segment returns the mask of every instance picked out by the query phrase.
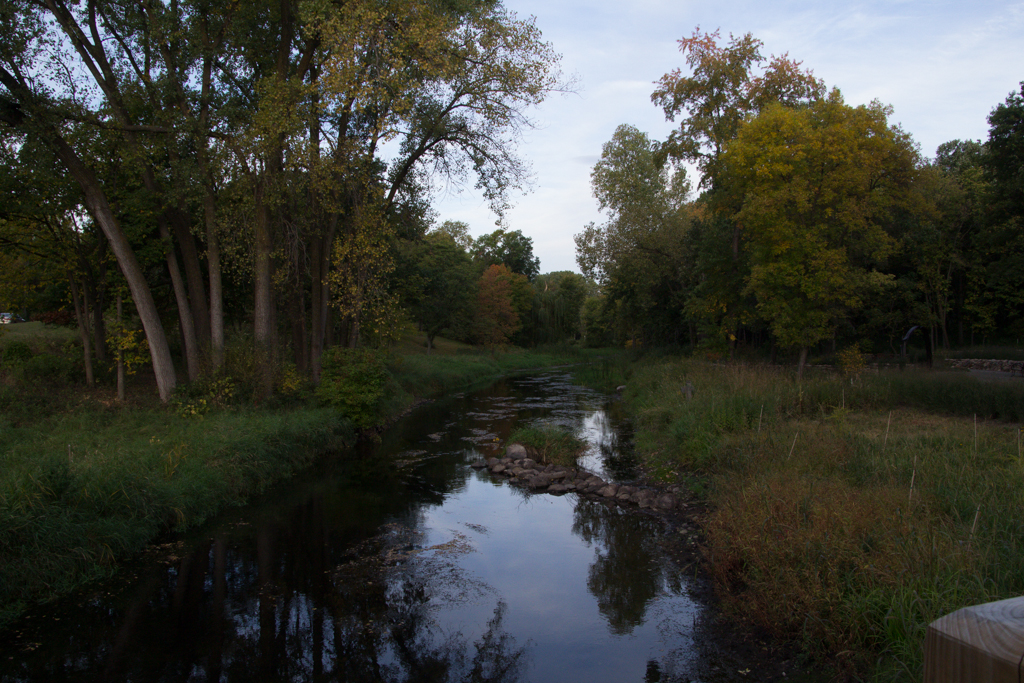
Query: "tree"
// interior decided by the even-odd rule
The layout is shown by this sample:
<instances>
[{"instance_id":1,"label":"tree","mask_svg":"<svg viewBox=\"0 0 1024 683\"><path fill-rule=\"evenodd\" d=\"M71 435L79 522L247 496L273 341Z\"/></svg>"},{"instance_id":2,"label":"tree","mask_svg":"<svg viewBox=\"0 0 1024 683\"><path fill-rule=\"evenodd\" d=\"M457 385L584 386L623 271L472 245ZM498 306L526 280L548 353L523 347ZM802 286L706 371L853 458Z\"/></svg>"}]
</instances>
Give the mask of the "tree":
<instances>
[{"instance_id":1,"label":"tree","mask_svg":"<svg viewBox=\"0 0 1024 683\"><path fill-rule=\"evenodd\" d=\"M1019 92L1011 92L1003 103L997 105L989 115L989 137L985 144L982 161L990 186L991 198L984 227L975 238L976 267L972 269L972 305L986 316L989 332L1000 330L1019 336L1024 330L1024 81Z\"/></svg>"},{"instance_id":2,"label":"tree","mask_svg":"<svg viewBox=\"0 0 1024 683\"><path fill-rule=\"evenodd\" d=\"M591 224L575 237L578 263L584 275L596 281L606 294L605 305L613 306L629 337L636 339L646 336L648 341L673 342L679 331L691 264L687 246L691 209L687 202L690 187L684 169L659 163L655 145L646 134L631 126L623 125L617 128L611 140L603 146L601 158L591 172L591 185L601 208L610 219L602 226Z\"/></svg>"},{"instance_id":3,"label":"tree","mask_svg":"<svg viewBox=\"0 0 1024 683\"><path fill-rule=\"evenodd\" d=\"M473 241L471 249L475 260L485 267L498 264L506 266L511 272L524 275L531 281L539 274L540 262L533 254L533 239L523 235L521 231L508 231L500 229L480 237Z\"/></svg>"},{"instance_id":4,"label":"tree","mask_svg":"<svg viewBox=\"0 0 1024 683\"><path fill-rule=\"evenodd\" d=\"M432 232L435 234L445 236L465 251L469 251L472 249L473 239L469 232L469 227L468 223L462 221L446 220Z\"/></svg>"},{"instance_id":5,"label":"tree","mask_svg":"<svg viewBox=\"0 0 1024 683\"><path fill-rule=\"evenodd\" d=\"M537 276L533 283L533 298L529 329L529 339L534 344L551 343L578 339L581 335L581 311L589 289L587 281L583 276L572 272L560 271Z\"/></svg>"},{"instance_id":6,"label":"tree","mask_svg":"<svg viewBox=\"0 0 1024 683\"><path fill-rule=\"evenodd\" d=\"M751 257L751 273L746 287L757 298L757 308L781 346L800 348L800 373L810 347L832 335L838 318L860 306L866 293L883 286L890 278L876 269L877 261L893 251L896 243L887 230L897 215L909 205L911 184L917 174L917 151L910 137L886 121L890 111L878 103L854 108L845 104L838 90L833 90L827 98L800 109L775 104L744 125L722 155L723 189L719 204L744 230Z\"/></svg>"},{"instance_id":7,"label":"tree","mask_svg":"<svg viewBox=\"0 0 1024 683\"><path fill-rule=\"evenodd\" d=\"M491 265L484 272L479 281L477 297L477 306L474 327L474 335L478 343L488 346L500 346L505 344L520 327L520 316L516 306L517 290L525 286L529 290L529 285L524 275L513 273L504 265Z\"/></svg>"},{"instance_id":8,"label":"tree","mask_svg":"<svg viewBox=\"0 0 1024 683\"><path fill-rule=\"evenodd\" d=\"M476 299L477 272L468 254L444 232L429 234L425 240L409 243L403 252L409 273L406 277L409 303L415 320L420 323L426 335L428 354L432 348L435 336L442 333L455 338L467 338Z\"/></svg>"},{"instance_id":9,"label":"tree","mask_svg":"<svg viewBox=\"0 0 1024 683\"><path fill-rule=\"evenodd\" d=\"M995 201L995 208L1003 217L1024 216L1024 82L1020 82L1020 92L1011 92L1003 103L996 106L988 116L989 128L989 137L985 147L984 165L994 183Z\"/></svg>"},{"instance_id":10,"label":"tree","mask_svg":"<svg viewBox=\"0 0 1024 683\"><path fill-rule=\"evenodd\" d=\"M720 32L702 33L698 26L690 37L679 40L679 48L692 72L688 77L678 68L662 76L651 98L662 109L670 122L682 116L679 128L673 131L662 147L662 153L675 159L696 163L702 174L701 186L713 187L718 172L717 160L739 129L745 118L775 103L794 106L819 98L824 92L824 83L785 54L766 59L760 51L764 43L748 33L740 37L730 36L729 45L719 46Z\"/></svg>"}]
</instances>

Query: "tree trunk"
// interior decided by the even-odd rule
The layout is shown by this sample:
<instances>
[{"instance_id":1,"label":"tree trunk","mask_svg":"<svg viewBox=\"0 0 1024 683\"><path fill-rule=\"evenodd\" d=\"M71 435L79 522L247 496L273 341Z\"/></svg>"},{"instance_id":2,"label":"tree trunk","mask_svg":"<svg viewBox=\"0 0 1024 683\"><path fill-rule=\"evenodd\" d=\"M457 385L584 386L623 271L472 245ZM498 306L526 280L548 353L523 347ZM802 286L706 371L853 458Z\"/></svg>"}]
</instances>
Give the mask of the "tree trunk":
<instances>
[{"instance_id":1,"label":"tree trunk","mask_svg":"<svg viewBox=\"0 0 1024 683\"><path fill-rule=\"evenodd\" d=\"M321 359L324 349L328 342L328 327L330 299L330 286L329 279L330 257L339 216L333 214L325 235L314 239L311 263L311 297L312 335L310 349L310 363L314 383L319 383L321 368Z\"/></svg>"},{"instance_id":2,"label":"tree trunk","mask_svg":"<svg viewBox=\"0 0 1024 683\"><path fill-rule=\"evenodd\" d=\"M274 310L272 249L273 245L270 207L266 203L264 180L260 179L257 183L255 199L256 210L254 258L254 335L257 349L263 369L262 386L266 397L272 393L273 383L273 371L276 360L276 328Z\"/></svg>"},{"instance_id":3,"label":"tree trunk","mask_svg":"<svg viewBox=\"0 0 1024 683\"><path fill-rule=\"evenodd\" d=\"M291 316L292 338L294 361L298 370L304 374L308 369L307 336L304 290L300 283L295 283L290 299L292 312Z\"/></svg>"},{"instance_id":4,"label":"tree trunk","mask_svg":"<svg viewBox=\"0 0 1024 683\"><path fill-rule=\"evenodd\" d=\"M92 315L91 336L95 359L101 366L106 364L107 359L105 345L105 328L103 318L103 302L101 292L96 286L94 278L83 278L82 293L86 315Z\"/></svg>"},{"instance_id":5,"label":"tree trunk","mask_svg":"<svg viewBox=\"0 0 1024 683\"><path fill-rule=\"evenodd\" d=\"M204 356L210 345L210 315L196 241L191 231L188 215L181 210L170 211L169 221L178 245L188 289L188 298L200 357Z\"/></svg>"},{"instance_id":6,"label":"tree trunk","mask_svg":"<svg viewBox=\"0 0 1024 683\"><path fill-rule=\"evenodd\" d=\"M162 215L158 220L161 236L166 242L166 259L177 304L186 358L187 370L190 381L195 381L200 376L200 356L197 343L193 318L184 281L181 276L170 235Z\"/></svg>"},{"instance_id":7,"label":"tree trunk","mask_svg":"<svg viewBox=\"0 0 1024 683\"><path fill-rule=\"evenodd\" d=\"M90 332L88 326L88 307L80 294L75 277L72 273L69 279L79 332L83 346L85 372L87 385L91 387L94 383L94 377L92 361L92 352L90 346Z\"/></svg>"},{"instance_id":8,"label":"tree trunk","mask_svg":"<svg viewBox=\"0 0 1024 683\"><path fill-rule=\"evenodd\" d=\"M118 221L113 213L97 178L65 140L55 130L50 132L50 141L59 157L83 190L85 205L106 235L120 267L127 281L147 338L160 397L163 402L168 401L176 383L176 376L166 336L150 289L133 251Z\"/></svg>"},{"instance_id":9,"label":"tree trunk","mask_svg":"<svg viewBox=\"0 0 1024 683\"><path fill-rule=\"evenodd\" d=\"M216 372L223 366L224 360L225 339L222 283L219 244L216 228L216 214L215 199L212 188L208 183L204 199L204 213L207 235L207 257L209 277L209 290L210 304L209 308L210 326L211 356L212 369Z\"/></svg>"},{"instance_id":10,"label":"tree trunk","mask_svg":"<svg viewBox=\"0 0 1024 683\"><path fill-rule=\"evenodd\" d=\"M119 345L118 348L118 400L124 401L125 397L125 353ZM121 292L118 292L118 329L122 326L122 314L123 314L121 298ZM125 331L122 329L122 333Z\"/></svg>"},{"instance_id":11,"label":"tree trunk","mask_svg":"<svg viewBox=\"0 0 1024 683\"><path fill-rule=\"evenodd\" d=\"M801 346L798 364L797 378L801 379L805 367L808 354L808 346Z\"/></svg>"}]
</instances>

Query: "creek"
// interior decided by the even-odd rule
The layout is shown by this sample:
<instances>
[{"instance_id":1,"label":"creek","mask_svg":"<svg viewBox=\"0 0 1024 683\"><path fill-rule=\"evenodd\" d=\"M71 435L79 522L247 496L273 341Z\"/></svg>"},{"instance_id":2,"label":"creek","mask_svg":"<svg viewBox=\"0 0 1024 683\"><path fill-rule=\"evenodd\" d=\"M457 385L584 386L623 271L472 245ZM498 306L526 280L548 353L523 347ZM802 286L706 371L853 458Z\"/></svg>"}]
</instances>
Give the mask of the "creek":
<instances>
[{"instance_id":1,"label":"creek","mask_svg":"<svg viewBox=\"0 0 1024 683\"><path fill-rule=\"evenodd\" d=\"M553 423L574 431L589 443L582 465L608 479L623 481L634 477L627 424L613 398L576 385L565 370L503 380L490 387L424 404L387 430L379 441L324 459L310 472L277 488L252 505L231 510L192 533L167 539L124 567L113 580L96 585L60 603L32 611L0 646L0 681L532 681L675 681L752 680L723 662L702 631L710 610L694 597L693 567L678 567L662 549L668 528L659 516L575 495L533 494L468 464L501 453L508 435L518 426Z\"/></svg>"}]
</instances>

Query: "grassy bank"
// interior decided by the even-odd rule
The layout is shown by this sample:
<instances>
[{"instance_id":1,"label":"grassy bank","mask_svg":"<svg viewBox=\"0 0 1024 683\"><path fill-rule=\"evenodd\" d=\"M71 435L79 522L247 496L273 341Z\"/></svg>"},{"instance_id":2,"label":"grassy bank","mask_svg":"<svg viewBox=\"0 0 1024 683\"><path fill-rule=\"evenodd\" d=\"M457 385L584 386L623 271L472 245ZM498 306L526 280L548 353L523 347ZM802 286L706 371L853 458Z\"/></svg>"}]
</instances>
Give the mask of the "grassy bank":
<instances>
[{"instance_id":1,"label":"grassy bank","mask_svg":"<svg viewBox=\"0 0 1024 683\"><path fill-rule=\"evenodd\" d=\"M77 383L74 339L63 330L25 324L0 342L0 630L29 604L62 596L85 582L114 572L119 560L138 552L162 532L183 530L204 522L227 506L241 504L311 464L321 454L355 440L357 433L345 415L322 405L310 391L292 386L287 400L275 399L254 406L242 378L253 364L239 361L234 375L183 386L168 407L157 403L151 386L134 386L125 405L114 400L112 386L88 389ZM587 355L567 347L538 352L481 352L440 339L439 350L424 356L413 338L389 362L394 390L375 408L382 423L407 409L416 399L462 389L519 370L581 361ZM64 370L49 374L50 365Z\"/></svg>"},{"instance_id":2,"label":"grassy bank","mask_svg":"<svg viewBox=\"0 0 1024 683\"><path fill-rule=\"evenodd\" d=\"M113 572L117 560L140 551L163 530L183 530L206 520L228 505L240 504L308 465L319 455L355 436L342 417L326 409L297 408L275 411L241 409L210 414L201 420L180 418L169 411L84 409L43 420L30 426L3 429L0 468L0 628L28 603L60 596L84 582Z\"/></svg>"},{"instance_id":3,"label":"grassy bank","mask_svg":"<svg viewBox=\"0 0 1024 683\"><path fill-rule=\"evenodd\" d=\"M1024 524L1021 520L1024 474L1019 423L1024 417L1024 383L983 383L958 373L901 372L795 380L790 373L755 367L719 366L680 360L662 360L635 365L624 398L635 418L638 453L654 473L666 479L688 478L708 496L713 511L705 521L708 563L726 607L781 636L802 639L809 652L831 656L842 671L888 680L920 680L924 634L929 621L963 606L1020 595L1024 590Z\"/></svg>"}]
</instances>

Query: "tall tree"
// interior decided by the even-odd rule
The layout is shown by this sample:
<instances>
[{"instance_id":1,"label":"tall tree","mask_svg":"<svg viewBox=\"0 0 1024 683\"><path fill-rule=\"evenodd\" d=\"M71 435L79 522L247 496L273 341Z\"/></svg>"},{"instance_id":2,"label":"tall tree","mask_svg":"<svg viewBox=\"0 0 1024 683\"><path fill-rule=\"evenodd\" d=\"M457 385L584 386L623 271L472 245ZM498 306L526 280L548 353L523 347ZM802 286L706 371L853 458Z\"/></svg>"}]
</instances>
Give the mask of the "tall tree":
<instances>
[{"instance_id":1,"label":"tall tree","mask_svg":"<svg viewBox=\"0 0 1024 683\"><path fill-rule=\"evenodd\" d=\"M677 342L692 260L688 253L688 235L692 208L687 203L690 185L683 168L659 163L655 143L644 133L631 126L623 125L617 128L611 140L603 146L601 158L591 172L591 185L600 207L610 218L603 226L590 225L575 237L578 263L584 275L594 280L605 289L607 305L615 306L618 315L634 341Z\"/></svg>"},{"instance_id":2,"label":"tall tree","mask_svg":"<svg viewBox=\"0 0 1024 683\"><path fill-rule=\"evenodd\" d=\"M467 339L476 301L477 271L468 254L446 233L432 233L421 241L409 242L404 250L407 296L414 318L426 333L428 354L433 347L435 337L442 333L457 339Z\"/></svg>"},{"instance_id":3,"label":"tall tree","mask_svg":"<svg viewBox=\"0 0 1024 683\"><path fill-rule=\"evenodd\" d=\"M486 267L492 265L504 265L512 272L522 274L532 281L539 273L540 261L533 253L533 243L532 238L526 237L520 230L512 231L501 229L480 237L473 241L471 251L476 261Z\"/></svg>"},{"instance_id":4,"label":"tall tree","mask_svg":"<svg viewBox=\"0 0 1024 683\"><path fill-rule=\"evenodd\" d=\"M886 120L890 110L875 102L871 106L849 107L836 89L828 97L801 109L775 104L744 125L722 156L724 192L718 201L744 229L752 259L747 289L756 296L758 311L782 346L800 348L800 373L810 347L831 336L839 318L861 305L865 294L884 285L889 278L876 269L876 263L896 246L887 229L897 214L907 208L919 158L911 138Z\"/></svg>"},{"instance_id":5,"label":"tall tree","mask_svg":"<svg viewBox=\"0 0 1024 683\"><path fill-rule=\"evenodd\" d=\"M765 58L761 52L764 43L748 33L739 37L731 36L727 45L720 45L720 32L702 33L698 26L691 36L677 41L691 73L687 76L678 68L662 76L651 100L663 109L669 122L680 118L680 127L672 131L662 147L662 153L680 160L696 163L702 174L701 186L713 187L718 171L717 161L727 145L735 136L745 118L775 103L792 106L818 99L824 92L824 83L786 54Z\"/></svg>"}]
</instances>

